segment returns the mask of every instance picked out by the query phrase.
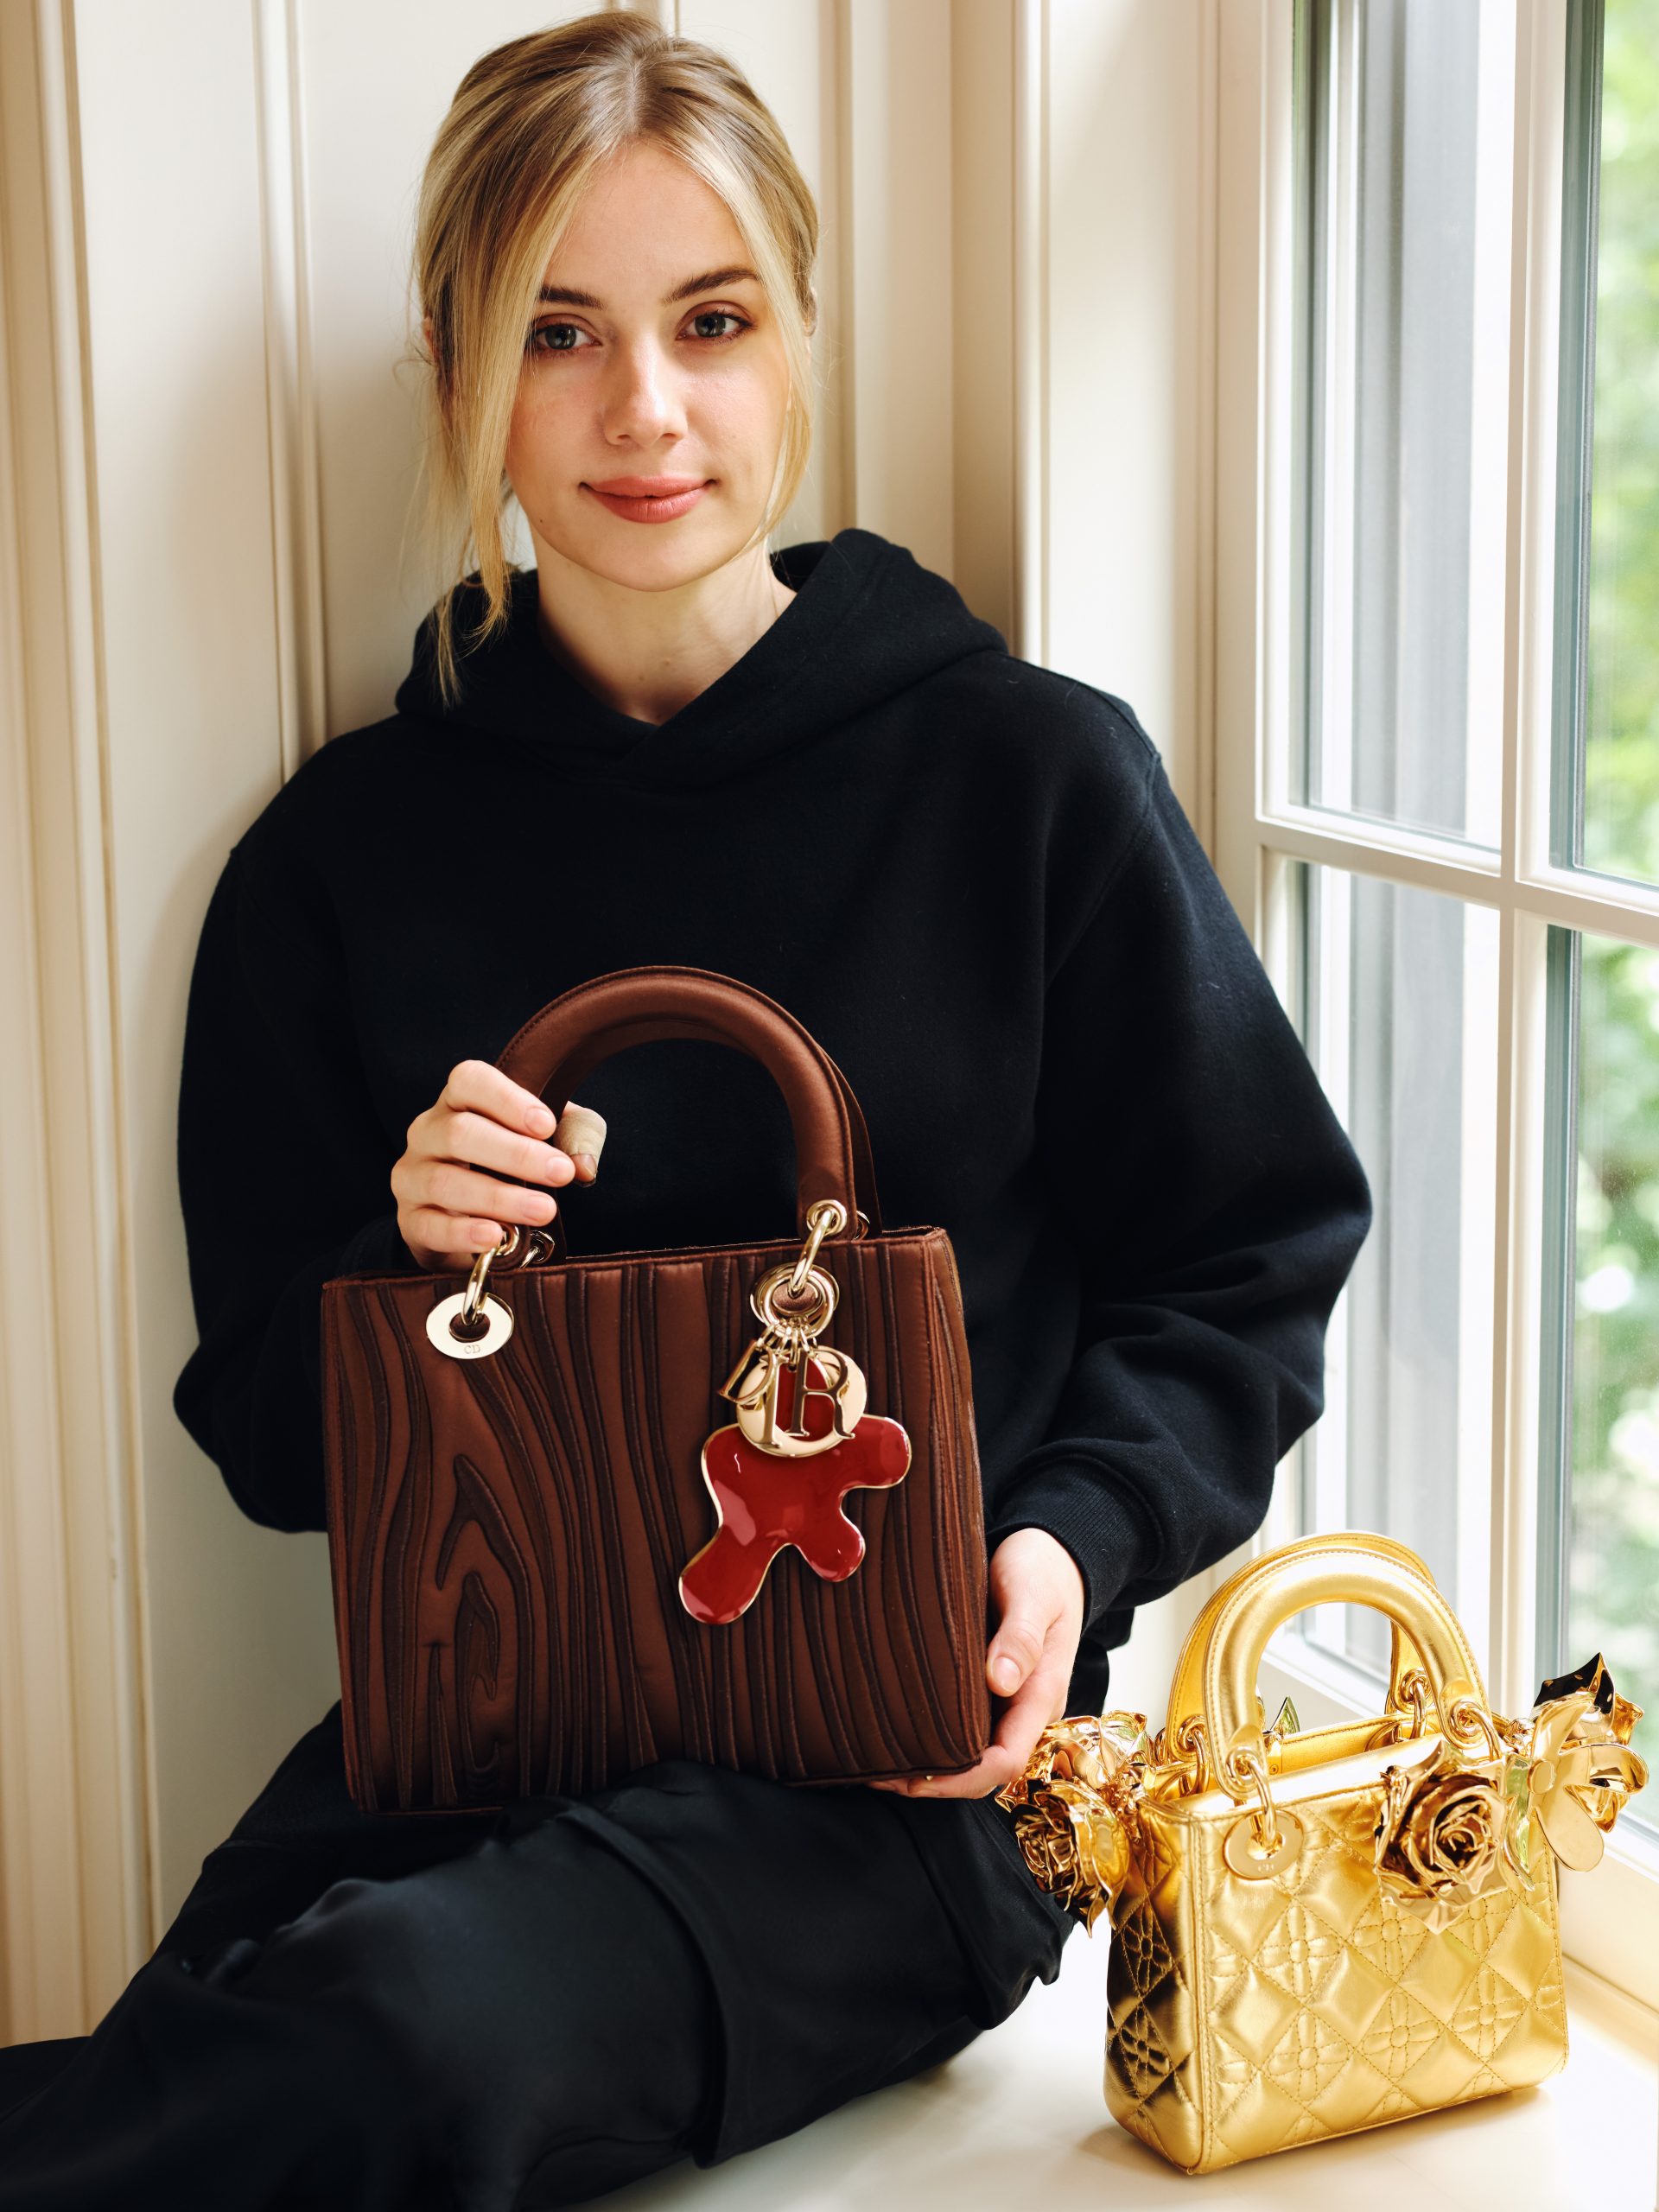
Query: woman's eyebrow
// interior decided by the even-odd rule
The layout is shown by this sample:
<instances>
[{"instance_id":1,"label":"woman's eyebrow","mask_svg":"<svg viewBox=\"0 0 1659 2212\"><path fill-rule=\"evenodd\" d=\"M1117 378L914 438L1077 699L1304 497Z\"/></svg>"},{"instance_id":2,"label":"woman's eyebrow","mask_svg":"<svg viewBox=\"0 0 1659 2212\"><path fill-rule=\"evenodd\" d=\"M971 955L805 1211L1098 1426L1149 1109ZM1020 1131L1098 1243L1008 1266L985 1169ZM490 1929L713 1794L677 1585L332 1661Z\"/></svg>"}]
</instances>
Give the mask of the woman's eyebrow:
<instances>
[{"instance_id":1,"label":"woman's eyebrow","mask_svg":"<svg viewBox=\"0 0 1659 2212\"><path fill-rule=\"evenodd\" d=\"M760 283L757 274L747 267L731 267L703 272L684 282L665 296L663 304L671 304L694 295L746 280ZM539 302L565 304L599 311L604 303L594 294L573 288L543 286L538 294Z\"/></svg>"}]
</instances>

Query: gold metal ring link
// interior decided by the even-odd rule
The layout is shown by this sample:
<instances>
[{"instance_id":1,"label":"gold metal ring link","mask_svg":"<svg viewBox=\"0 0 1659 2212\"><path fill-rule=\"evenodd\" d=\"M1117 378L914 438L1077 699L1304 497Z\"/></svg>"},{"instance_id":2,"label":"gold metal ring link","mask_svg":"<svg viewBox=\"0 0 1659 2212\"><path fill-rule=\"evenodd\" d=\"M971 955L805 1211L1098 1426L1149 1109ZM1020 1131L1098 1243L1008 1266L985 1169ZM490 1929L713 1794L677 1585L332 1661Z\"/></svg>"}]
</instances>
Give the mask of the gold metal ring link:
<instances>
[{"instance_id":1,"label":"gold metal ring link","mask_svg":"<svg viewBox=\"0 0 1659 2212\"><path fill-rule=\"evenodd\" d=\"M1477 1732L1484 1735L1492 1757L1500 1759L1506 1757L1507 1751L1491 1713L1471 1698L1465 1696L1452 1700L1449 1712L1445 1718L1447 1733L1466 1745L1471 1733Z\"/></svg>"},{"instance_id":2,"label":"gold metal ring link","mask_svg":"<svg viewBox=\"0 0 1659 2212\"><path fill-rule=\"evenodd\" d=\"M1230 1756L1228 1770L1234 1783L1246 1776L1257 1794L1259 1807L1242 1815L1229 1830L1223 1846L1223 1859L1232 1872L1249 1879L1264 1878L1280 1872L1297 1857L1303 1838L1302 1824L1295 1815L1274 1806L1265 1765L1258 1753L1247 1750Z\"/></svg>"},{"instance_id":3,"label":"gold metal ring link","mask_svg":"<svg viewBox=\"0 0 1659 2212\"><path fill-rule=\"evenodd\" d=\"M789 1281L789 1292L791 1296L798 1295L804 1286L809 1273L814 1267L820 1245L826 1236L837 1234L846 1224L846 1211L838 1200L830 1198L817 1201L808 1211L810 1233Z\"/></svg>"},{"instance_id":4,"label":"gold metal ring link","mask_svg":"<svg viewBox=\"0 0 1659 2212\"><path fill-rule=\"evenodd\" d=\"M519 1239L518 1224L510 1224L503 1238L495 1245L479 1253L474 1262L463 1304L456 1318L457 1334L469 1332L478 1326L478 1311L484 1297L486 1280L490 1265L494 1259L510 1257L517 1249Z\"/></svg>"},{"instance_id":5,"label":"gold metal ring link","mask_svg":"<svg viewBox=\"0 0 1659 2212\"><path fill-rule=\"evenodd\" d=\"M1427 1732L1427 1719L1430 1700L1427 1677L1421 1669L1411 1669L1400 1678L1399 1688L1409 1705L1408 1733L1414 1737L1421 1737Z\"/></svg>"}]
</instances>

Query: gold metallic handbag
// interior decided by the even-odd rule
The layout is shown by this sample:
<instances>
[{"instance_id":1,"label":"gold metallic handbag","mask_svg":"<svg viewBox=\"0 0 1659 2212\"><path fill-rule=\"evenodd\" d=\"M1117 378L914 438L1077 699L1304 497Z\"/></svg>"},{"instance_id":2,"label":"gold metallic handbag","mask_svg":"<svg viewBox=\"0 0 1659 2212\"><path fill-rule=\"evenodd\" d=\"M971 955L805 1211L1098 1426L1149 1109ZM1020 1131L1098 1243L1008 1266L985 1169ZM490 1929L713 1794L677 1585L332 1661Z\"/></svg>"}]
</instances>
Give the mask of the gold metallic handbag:
<instances>
[{"instance_id":1,"label":"gold metallic handbag","mask_svg":"<svg viewBox=\"0 0 1659 2212\"><path fill-rule=\"evenodd\" d=\"M1348 1531L1288 1544L1245 1566L1210 1599L1185 1639L1160 1732L1128 1712L1066 1718L1046 1729L1023 1775L1001 1790L1033 1875L1093 1924L1103 1911L1110 1917L1105 2101L1121 2125L1184 2171L1198 2172L1541 2081L1567 2056L1555 1867L1592 1867L1618 1813L1647 1774L1629 1741L1641 1709L1618 1694L1601 1658L1543 1687L1524 1721L1492 1714L1468 1640L1420 1557L1388 1538ZM1271 1635L1304 1607L1338 1601L1379 1609L1393 1625L1388 1701L1380 1718L1306 1732L1264 1722L1255 1679Z\"/></svg>"}]
</instances>

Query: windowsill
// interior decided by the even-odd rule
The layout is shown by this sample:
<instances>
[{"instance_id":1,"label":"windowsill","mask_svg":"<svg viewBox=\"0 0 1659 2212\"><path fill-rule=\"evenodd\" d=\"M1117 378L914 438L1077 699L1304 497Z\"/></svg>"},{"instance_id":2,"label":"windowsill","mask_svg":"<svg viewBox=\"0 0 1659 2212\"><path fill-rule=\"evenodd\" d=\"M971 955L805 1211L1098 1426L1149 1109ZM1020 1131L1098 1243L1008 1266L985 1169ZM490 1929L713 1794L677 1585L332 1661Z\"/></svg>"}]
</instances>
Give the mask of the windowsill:
<instances>
[{"instance_id":1,"label":"windowsill","mask_svg":"<svg viewBox=\"0 0 1659 2212\"><path fill-rule=\"evenodd\" d=\"M702 2174L685 2164L609 2198L619 2212L699 2204L797 2205L818 2212L867 2212L871 2205L904 2204L909 2212L967 2212L1016 2203L1050 2212L1140 2212L1140 2208L1195 2206L1203 2184L1166 2164L1113 2121L1103 2097L1107 1928L1103 1920L1091 1937L1079 1929L1068 1939L1058 1981L1035 1986L1012 2018L928 2075L856 2101L795 2135ZM1349 2212L1470 2212L1471 2206L1518 2205L1531 2212L1647 2212L1654 2205L1659 2019L1581 1969L1567 1965L1570 2056L1565 2070L1544 2084L1232 2167L1211 2190L1242 2212L1325 2212L1335 2202Z\"/></svg>"}]
</instances>

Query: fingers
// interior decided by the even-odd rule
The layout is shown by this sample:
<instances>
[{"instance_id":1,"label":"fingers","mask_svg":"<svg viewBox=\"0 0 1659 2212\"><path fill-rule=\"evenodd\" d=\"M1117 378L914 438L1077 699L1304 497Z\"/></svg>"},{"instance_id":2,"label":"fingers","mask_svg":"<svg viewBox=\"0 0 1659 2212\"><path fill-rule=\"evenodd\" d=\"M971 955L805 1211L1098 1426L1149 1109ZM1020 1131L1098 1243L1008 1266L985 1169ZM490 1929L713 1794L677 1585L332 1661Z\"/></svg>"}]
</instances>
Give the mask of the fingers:
<instances>
[{"instance_id":1,"label":"fingers","mask_svg":"<svg viewBox=\"0 0 1659 2212\"><path fill-rule=\"evenodd\" d=\"M438 1103L439 1108L456 1112L470 1109L487 1116L509 1128L527 1135L545 1139L552 1137L556 1119L543 1100L512 1079L492 1063L477 1058L461 1061L452 1069Z\"/></svg>"},{"instance_id":2,"label":"fingers","mask_svg":"<svg viewBox=\"0 0 1659 2212\"><path fill-rule=\"evenodd\" d=\"M464 1165L486 1168L537 1184L563 1185L575 1179L577 1172L569 1152L506 1127L475 1109L453 1110L438 1127L443 1139L435 1155Z\"/></svg>"},{"instance_id":3,"label":"fingers","mask_svg":"<svg viewBox=\"0 0 1659 2212\"><path fill-rule=\"evenodd\" d=\"M457 1259L464 1263L502 1242L509 1226L543 1227L557 1211L557 1203L543 1185L594 1179L606 1129L603 1117L569 1101L556 1131L553 1113L541 1098L486 1060L472 1058L453 1066L437 1102L409 1125L407 1149L391 1173L401 1235L411 1251L429 1268ZM569 1143L553 1141L563 1130Z\"/></svg>"},{"instance_id":4,"label":"fingers","mask_svg":"<svg viewBox=\"0 0 1659 2212\"><path fill-rule=\"evenodd\" d=\"M1001 1788L1024 1771L1045 1726L1063 1716L1070 1669L1062 1652L1044 1658L1001 1716L989 1746L976 1765L958 1774L938 1777L931 1782L917 1777L871 1783L870 1787L891 1789L902 1794L918 1796L985 1796Z\"/></svg>"},{"instance_id":5,"label":"fingers","mask_svg":"<svg viewBox=\"0 0 1659 2212\"><path fill-rule=\"evenodd\" d=\"M433 1268L453 1263L468 1266L481 1251L491 1249L502 1242L505 1233L504 1224L489 1218L451 1213L437 1206L405 1206L399 1209L398 1226L404 1243L423 1266Z\"/></svg>"},{"instance_id":6,"label":"fingers","mask_svg":"<svg viewBox=\"0 0 1659 2212\"><path fill-rule=\"evenodd\" d=\"M1041 1660L1054 1614L1052 1605L1045 1605L1040 1590L1027 1586L1017 1590L999 1625L987 1654L987 1678L992 1688L1001 1695L1012 1696L1024 1683Z\"/></svg>"},{"instance_id":7,"label":"fingers","mask_svg":"<svg viewBox=\"0 0 1659 2212\"><path fill-rule=\"evenodd\" d=\"M990 1581L1001 1616L985 1654L987 1679L995 1694L1009 1697L985 1753L973 1768L931 1782L917 1777L876 1784L915 1796L984 1796L1001 1788L1024 1771L1044 1728L1063 1716L1082 1623L1082 1580L1074 1559L1047 1531L1033 1529L1014 1531L998 1546L990 1561Z\"/></svg>"}]
</instances>

